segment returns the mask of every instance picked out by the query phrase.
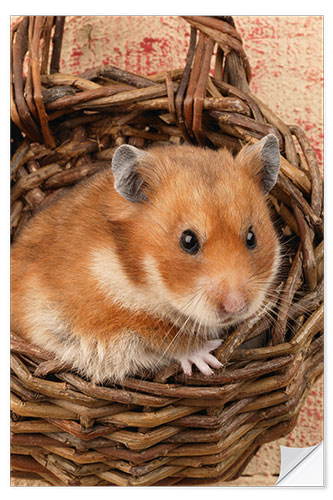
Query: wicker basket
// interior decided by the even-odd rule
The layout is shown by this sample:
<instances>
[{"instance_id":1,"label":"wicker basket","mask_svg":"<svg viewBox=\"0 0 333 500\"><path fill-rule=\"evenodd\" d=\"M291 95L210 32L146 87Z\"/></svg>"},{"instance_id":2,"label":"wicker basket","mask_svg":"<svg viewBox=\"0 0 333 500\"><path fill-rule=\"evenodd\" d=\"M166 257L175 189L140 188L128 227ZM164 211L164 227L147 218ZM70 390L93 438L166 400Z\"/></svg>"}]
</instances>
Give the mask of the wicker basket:
<instances>
[{"instance_id":1,"label":"wicker basket","mask_svg":"<svg viewBox=\"0 0 333 500\"><path fill-rule=\"evenodd\" d=\"M12 29L12 95L11 228L13 240L29 218L52 202L58 193L109 164L115 148L124 142L143 147L155 142L192 143L216 148L225 146L235 153L246 143L255 141L272 132L280 139L281 169L278 181L270 196L276 216L276 227L286 250L285 264L280 283L273 322L268 323L264 313L249 320L228 336L216 354L225 367L210 378L197 373L187 380L174 365L160 372L152 379L127 378L122 385L94 385L62 365L48 353L27 343L12 331L12 438L12 476L23 478L41 478L53 485L151 485L194 484L237 478L261 445L285 435L295 426L300 408L311 386L323 371L323 187L315 155L302 129L297 126L287 126L248 89L252 71L231 17L186 17L192 28L185 68L146 78L109 66L92 69L78 76L59 74L64 17L23 17ZM242 342L266 332L266 346L250 349L242 348ZM210 70L214 54L214 77Z\"/></svg>"}]
</instances>

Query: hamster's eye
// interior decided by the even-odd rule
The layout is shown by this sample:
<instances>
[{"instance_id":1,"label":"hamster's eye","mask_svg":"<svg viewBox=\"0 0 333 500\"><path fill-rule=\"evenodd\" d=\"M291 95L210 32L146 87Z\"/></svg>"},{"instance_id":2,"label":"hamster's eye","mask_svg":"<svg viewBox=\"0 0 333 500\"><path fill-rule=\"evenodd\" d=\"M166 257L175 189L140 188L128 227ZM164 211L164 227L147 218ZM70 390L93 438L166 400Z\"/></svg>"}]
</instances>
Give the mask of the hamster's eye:
<instances>
[{"instance_id":1,"label":"hamster's eye","mask_svg":"<svg viewBox=\"0 0 333 500\"><path fill-rule=\"evenodd\" d=\"M252 228L253 227L250 227L247 234L246 239L246 245L248 249L252 250L257 246L257 242L255 234Z\"/></svg>"},{"instance_id":2,"label":"hamster's eye","mask_svg":"<svg viewBox=\"0 0 333 500\"><path fill-rule=\"evenodd\" d=\"M199 250L200 246L199 241L197 236L193 231L189 230L185 230L181 235L180 240L180 245L185 252L192 254L196 254Z\"/></svg>"}]
</instances>

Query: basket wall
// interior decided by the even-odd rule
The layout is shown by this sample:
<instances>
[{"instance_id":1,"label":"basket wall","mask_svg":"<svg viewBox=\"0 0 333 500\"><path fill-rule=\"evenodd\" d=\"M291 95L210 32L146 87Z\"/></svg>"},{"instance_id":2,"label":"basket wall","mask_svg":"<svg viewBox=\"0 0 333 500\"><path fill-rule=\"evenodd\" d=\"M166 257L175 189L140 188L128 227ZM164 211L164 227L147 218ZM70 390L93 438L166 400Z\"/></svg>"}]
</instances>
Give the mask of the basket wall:
<instances>
[{"instance_id":1,"label":"basket wall","mask_svg":"<svg viewBox=\"0 0 333 500\"><path fill-rule=\"evenodd\" d=\"M109 66L94 68L78 76L59 74L59 65L64 17L36 17L24 18L12 28L12 96L11 227L13 240L31 216L48 205L64 190L109 164L116 146L126 142L142 148L156 142L191 143L211 147L227 147L235 153L247 142L253 143L268 133L274 133L280 139L281 169L278 182L271 195L277 230L287 250L286 265L279 285L273 325L262 314L243 324L227 338L216 354L225 367L210 378L197 374L186 380L173 365L150 379L127 378L122 386L96 386L78 376L42 350L25 342L16 332L12 332L12 469L14 477L42 478L54 485L148 485L199 484L219 479L227 481L237 478L261 445L287 434L295 426L300 408L310 388L323 371L323 191L316 157L302 129L297 126L287 126L249 90L251 69L232 18L186 17L191 27L191 37L185 68L146 78ZM242 348L242 342L266 332L267 346L253 349ZM213 75L209 72L214 49L216 53Z\"/></svg>"}]
</instances>

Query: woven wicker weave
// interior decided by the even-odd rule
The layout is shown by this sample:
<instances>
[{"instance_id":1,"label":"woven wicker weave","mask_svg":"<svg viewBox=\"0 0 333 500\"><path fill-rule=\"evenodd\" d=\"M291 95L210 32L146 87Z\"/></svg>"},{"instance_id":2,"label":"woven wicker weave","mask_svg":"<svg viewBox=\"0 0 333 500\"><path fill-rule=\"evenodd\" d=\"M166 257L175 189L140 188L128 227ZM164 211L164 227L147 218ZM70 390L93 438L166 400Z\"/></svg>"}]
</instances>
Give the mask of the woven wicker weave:
<instances>
[{"instance_id":1,"label":"woven wicker weave","mask_svg":"<svg viewBox=\"0 0 333 500\"><path fill-rule=\"evenodd\" d=\"M185 68L146 78L109 66L94 68L80 75L66 75L58 73L64 23L64 17L23 17L12 29L12 96L11 227L13 240L32 215L52 202L56 194L109 164L116 146L126 142L142 148L155 142L191 143L213 147L227 147L235 153L246 143L255 141L272 132L280 139L281 169L278 181L270 197L275 212L276 226L286 252L284 267L277 293L274 320L268 323L263 313L243 324L228 336L216 354L225 367L209 378L197 373L186 380L175 365L168 367L151 379L127 378L122 385L97 386L82 378L40 349L27 343L12 331L12 477L41 478L53 485L149 485L196 484L222 479L228 481L238 477L261 445L285 435L295 426L300 408L311 386L323 371L323 187L315 155L302 129L297 126L287 126L248 89L252 71L231 17L185 17L191 26L191 37ZM267 346L250 349L242 348L242 342L266 332ZM210 72L214 50L214 76Z\"/></svg>"}]
</instances>

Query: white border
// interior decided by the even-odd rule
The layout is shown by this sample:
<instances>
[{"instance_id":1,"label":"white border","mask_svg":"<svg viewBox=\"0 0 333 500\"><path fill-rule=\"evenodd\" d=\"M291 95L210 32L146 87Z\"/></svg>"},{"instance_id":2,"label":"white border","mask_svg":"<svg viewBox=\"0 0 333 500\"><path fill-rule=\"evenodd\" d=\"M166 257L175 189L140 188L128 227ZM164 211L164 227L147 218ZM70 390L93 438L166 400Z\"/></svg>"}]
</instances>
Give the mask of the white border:
<instances>
[{"instance_id":1,"label":"white border","mask_svg":"<svg viewBox=\"0 0 333 500\"><path fill-rule=\"evenodd\" d=\"M332 28L328 1L304 2L293 2L281 0L275 3L241 1L224 4L204 1L204 10L197 4L171 1L167 2L114 2L86 3L74 1L68 2L36 2L16 1L11 4L4 2L1 8L1 38L3 75L1 79L2 101L1 123L2 163L0 167L1 205L1 320L2 340L1 345L2 359L1 367L3 371L1 381L2 397L1 401L8 401L7 405L2 404L1 449L1 490L9 489L9 435L6 431L9 423L9 334L9 199L8 187L9 183L9 36L10 15L32 14L69 15L106 15L180 15L189 14L209 15L223 9L223 15L324 15L325 38L325 138L329 138L330 127L329 112L332 88L331 68L328 62L331 57L327 47L332 47ZM95 491L91 488L82 488L78 491L65 487L60 491L56 488L32 487L26 488L12 487L8 493L13 499L32 496L36 499L46 496L56 498L60 495L66 498L78 493L80 498L89 497L95 493L100 498L122 498L126 495L146 499L152 497L167 498L171 495L176 497L190 495L192 500L201 499L208 489L210 497L220 498L226 493L231 500L240 494L240 487L175 487L159 488L155 487L143 488L99 488ZM324 465L326 488L284 488L283 493L278 488L266 487L241 487L247 497L256 499L262 495L300 495L304 499L319 495L327 496L332 489L332 482L327 471L332 470L331 452L332 446L332 436L329 427L325 424ZM325 243L326 254L325 264L326 304L328 304L332 278L329 247L331 242L332 200L332 169L330 139L325 139L325 192L326 196L325 209L326 216ZM326 306L325 311L326 338L325 343L325 422L332 421L329 394L326 388L332 377L332 363L328 360L332 335L328 327L331 323L329 310Z\"/></svg>"}]
</instances>

